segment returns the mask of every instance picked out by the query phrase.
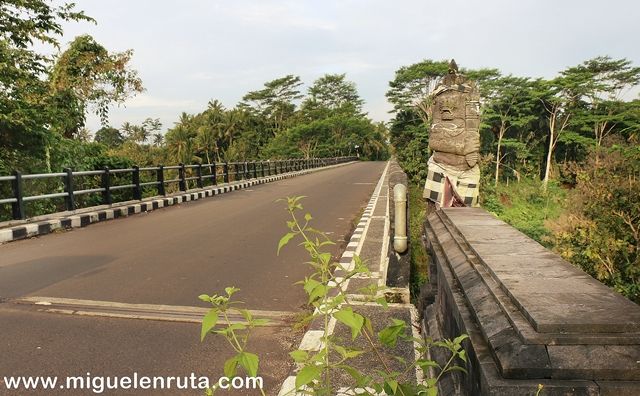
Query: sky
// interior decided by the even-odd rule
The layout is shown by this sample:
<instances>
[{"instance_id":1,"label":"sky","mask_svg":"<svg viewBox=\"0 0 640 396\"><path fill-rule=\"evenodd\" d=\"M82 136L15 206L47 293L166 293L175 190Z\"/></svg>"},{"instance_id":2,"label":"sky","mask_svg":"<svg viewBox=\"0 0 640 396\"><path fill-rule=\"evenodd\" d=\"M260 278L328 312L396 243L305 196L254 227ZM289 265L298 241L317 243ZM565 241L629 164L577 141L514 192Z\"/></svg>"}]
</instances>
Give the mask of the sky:
<instances>
[{"instance_id":1,"label":"sky","mask_svg":"<svg viewBox=\"0 0 640 396\"><path fill-rule=\"evenodd\" d=\"M125 122L138 123L148 117L160 119L165 129L173 127L181 112L198 113L205 109L209 100L217 99L231 109L249 91L261 89L265 82L290 74L301 76L306 88L325 73L346 73L347 79L354 82L365 102L364 109L374 121L388 121L392 116L384 94L397 69L427 59L440 60L454 58L459 66L467 68L497 68L504 74L550 78L565 68L600 55L630 59L636 66L640 66L640 23L640 2L613 0L467 0L324 0L320 1L290 0L75 0L77 7L96 20L97 24L72 22L64 25L63 47L78 35L89 34L110 51L134 50L132 65L139 73L147 91L110 111L110 124L117 127ZM101 126L98 117L88 116L87 125L93 132Z\"/></svg>"}]
</instances>

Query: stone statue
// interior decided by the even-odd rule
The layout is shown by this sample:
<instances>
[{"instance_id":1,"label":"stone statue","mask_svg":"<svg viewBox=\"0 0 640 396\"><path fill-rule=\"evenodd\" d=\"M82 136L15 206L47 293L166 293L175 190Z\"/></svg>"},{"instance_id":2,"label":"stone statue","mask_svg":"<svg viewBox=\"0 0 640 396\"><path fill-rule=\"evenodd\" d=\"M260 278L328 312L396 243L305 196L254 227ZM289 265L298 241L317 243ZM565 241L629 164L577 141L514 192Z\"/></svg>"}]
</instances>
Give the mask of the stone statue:
<instances>
[{"instance_id":1,"label":"stone statue","mask_svg":"<svg viewBox=\"0 0 640 396\"><path fill-rule=\"evenodd\" d=\"M479 92L475 83L466 79L459 71L453 59L449 66L448 74L444 76L432 94L431 118L432 122L429 137L429 144L432 154L428 161L428 174L423 196L429 202L441 207L456 206L477 206L480 174L478 163L480 143L479 132L480 117L479 108Z\"/></svg>"}]
</instances>

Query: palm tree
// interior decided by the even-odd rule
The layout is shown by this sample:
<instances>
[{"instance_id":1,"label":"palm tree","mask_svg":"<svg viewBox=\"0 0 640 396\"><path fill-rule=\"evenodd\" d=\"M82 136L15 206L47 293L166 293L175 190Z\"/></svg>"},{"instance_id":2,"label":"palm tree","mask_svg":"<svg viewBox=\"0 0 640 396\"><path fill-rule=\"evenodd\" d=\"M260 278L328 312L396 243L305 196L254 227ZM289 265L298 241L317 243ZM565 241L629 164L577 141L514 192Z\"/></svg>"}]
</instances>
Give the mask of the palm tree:
<instances>
[{"instance_id":1,"label":"palm tree","mask_svg":"<svg viewBox=\"0 0 640 396\"><path fill-rule=\"evenodd\" d=\"M192 116L184 112L181 115L179 120L174 128L168 131L165 137L166 143L170 154L174 160L183 163L190 163L194 158L194 140L196 136L196 132L192 127L193 116Z\"/></svg>"},{"instance_id":2,"label":"palm tree","mask_svg":"<svg viewBox=\"0 0 640 396\"><path fill-rule=\"evenodd\" d=\"M163 146L162 145L164 141L164 135L163 135L160 133L155 133L153 136L153 145L157 147Z\"/></svg>"},{"instance_id":3,"label":"palm tree","mask_svg":"<svg viewBox=\"0 0 640 396\"><path fill-rule=\"evenodd\" d=\"M208 165L211 161L209 153L215 151L216 153L218 149L217 138L217 133L214 129L207 125L202 125L198 130L196 138L196 145L198 150L204 151Z\"/></svg>"}]
</instances>

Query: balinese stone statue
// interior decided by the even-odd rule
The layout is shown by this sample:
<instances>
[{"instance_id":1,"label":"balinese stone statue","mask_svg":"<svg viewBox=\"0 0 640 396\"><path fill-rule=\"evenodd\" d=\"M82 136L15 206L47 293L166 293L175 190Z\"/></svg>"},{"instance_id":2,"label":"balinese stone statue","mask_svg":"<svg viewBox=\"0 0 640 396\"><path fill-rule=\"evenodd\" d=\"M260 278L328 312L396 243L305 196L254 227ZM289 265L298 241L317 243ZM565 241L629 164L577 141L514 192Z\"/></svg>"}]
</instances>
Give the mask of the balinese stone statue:
<instances>
[{"instance_id":1,"label":"balinese stone statue","mask_svg":"<svg viewBox=\"0 0 640 396\"><path fill-rule=\"evenodd\" d=\"M437 206L477 206L480 174L478 163L480 142L479 135L479 94L476 84L458 73L456 62L452 60L449 66L449 72L440 82L432 94L432 106L431 110L432 124L429 136L429 144L432 154L428 161L428 174L423 197Z\"/></svg>"}]
</instances>

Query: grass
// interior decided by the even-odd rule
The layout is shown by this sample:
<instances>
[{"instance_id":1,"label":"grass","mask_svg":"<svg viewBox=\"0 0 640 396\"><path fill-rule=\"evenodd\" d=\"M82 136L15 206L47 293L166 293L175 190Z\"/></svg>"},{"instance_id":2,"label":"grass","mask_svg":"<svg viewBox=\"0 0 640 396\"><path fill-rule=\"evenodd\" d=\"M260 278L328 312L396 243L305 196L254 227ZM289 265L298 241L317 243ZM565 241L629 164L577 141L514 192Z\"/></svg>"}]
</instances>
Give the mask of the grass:
<instances>
[{"instance_id":1,"label":"grass","mask_svg":"<svg viewBox=\"0 0 640 396\"><path fill-rule=\"evenodd\" d=\"M428 270L429 258L422 240L422 236L426 213L425 201L422 197L422 188L420 185L410 182L409 187L409 213L410 229L409 242L411 247L410 252L411 256L410 261L410 287L411 299L415 302L420 293L420 288L428 280Z\"/></svg>"},{"instance_id":2,"label":"grass","mask_svg":"<svg viewBox=\"0 0 640 396\"><path fill-rule=\"evenodd\" d=\"M488 186L481 190L482 207L491 212L501 219L540 243L547 245L546 238L550 232L544 223L548 220L557 219L565 209L567 204L566 191L556 184L550 182L547 193L543 192L541 182L537 180L524 179L518 183L501 184L496 188Z\"/></svg>"}]
</instances>

